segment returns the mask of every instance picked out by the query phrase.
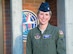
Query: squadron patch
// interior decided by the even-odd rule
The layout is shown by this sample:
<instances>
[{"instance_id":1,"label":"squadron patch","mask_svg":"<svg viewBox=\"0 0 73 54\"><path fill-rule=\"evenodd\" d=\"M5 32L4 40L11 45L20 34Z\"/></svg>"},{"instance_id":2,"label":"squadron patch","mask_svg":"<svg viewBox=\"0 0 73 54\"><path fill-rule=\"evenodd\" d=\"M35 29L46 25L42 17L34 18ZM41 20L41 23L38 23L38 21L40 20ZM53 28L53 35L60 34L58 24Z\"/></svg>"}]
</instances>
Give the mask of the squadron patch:
<instances>
[{"instance_id":1,"label":"squadron patch","mask_svg":"<svg viewBox=\"0 0 73 54\"><path fill-rule=\"evenodd\" d=\"M59 37L64 37L64 34L62 30L59 30Z\"/></svg>"},{"instance_id":2,"label":"squadron patch","mask_svg":"<svg viewBox=\"0 0 73 54\"><path fill-rule=\"evenodd\" d=\"M33 37L36 39L40 39L41 36L38 34L37 34Z\"/></svg>"}]
</instances>

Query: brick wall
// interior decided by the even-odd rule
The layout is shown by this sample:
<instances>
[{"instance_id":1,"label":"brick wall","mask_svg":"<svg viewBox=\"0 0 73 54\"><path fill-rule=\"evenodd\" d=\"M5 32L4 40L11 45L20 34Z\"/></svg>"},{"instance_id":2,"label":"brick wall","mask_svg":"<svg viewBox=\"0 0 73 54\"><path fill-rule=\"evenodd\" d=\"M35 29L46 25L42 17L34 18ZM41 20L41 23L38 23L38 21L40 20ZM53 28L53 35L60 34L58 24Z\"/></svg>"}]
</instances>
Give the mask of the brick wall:
<instances>
[{"instance_id":1,"label":"brick wall","mask_svg":"<svg viewBox=\"0 0 73 54\"><path fill-rule=\"evenodd\" d=\"M45 1L49 2L51 8L52 14L52 16L50 22L51 24L57 26L57 0L47 0Z\"/></svg>"},{"instance_id":2,"label":"brick wall","mask_svg":"<svg viewBox=\"0 0 73 54\"><path fill-rule=\"evenodd\" d=\"M10 8L10 0L2 0L2 3L3 7L2 5L3 11L2 10L3 14L3 25L4 31L3 29L4 33L4 54L11 54L12 52L11 51L12 39L12 35L11 26L12 28L11 23L11 16L10 11L11 13Z\"/></svg>"},{"instance_id":3,"label":"brick wall","mask_svg":"<svg viewBox=\"0 0 73 54\"><path fill-rule=\"evenodd\" d=\"M36 13L37 13L37 8L38 10L39 5L42 1L46 1L44 0L21 0L23 1L22 4L22 9L25 10L25 9L30 10Z\"/></svg>"},{"instance_id":4,"label":"brick wall","mask_svg":"<svg viewBox=\"0 0 73 54\"><path fill-rule=\"evenodd\" d=\"M3 54L3 29L2 18L2 1L0 0L0 54Z\"/></svg>"}]
</instances>

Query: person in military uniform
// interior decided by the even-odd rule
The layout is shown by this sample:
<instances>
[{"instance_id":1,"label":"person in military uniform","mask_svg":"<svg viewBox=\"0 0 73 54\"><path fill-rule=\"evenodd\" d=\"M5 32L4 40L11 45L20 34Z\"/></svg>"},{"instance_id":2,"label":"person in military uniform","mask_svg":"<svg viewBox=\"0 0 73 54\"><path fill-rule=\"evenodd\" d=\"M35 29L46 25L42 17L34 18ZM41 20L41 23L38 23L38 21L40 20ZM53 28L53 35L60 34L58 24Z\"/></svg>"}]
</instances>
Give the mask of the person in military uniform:
<instances>
[{"instance_id":1,"label":"person in military uniform","mask_svg":"<svg viewBox=\"0 0 73 54\"><path fill-rule=\"evenodd\" d=\"M62 31L57 28L57 27L50 24L49 21L51 17L52 14L50 8L49 4L46 2L42 2L38 10L38 12L37 17L39 21L39 25L37 27L30 30L27 37L26 48L26 54L66 54L65 43L64 35Z\"/></svg>"}]
</instances>

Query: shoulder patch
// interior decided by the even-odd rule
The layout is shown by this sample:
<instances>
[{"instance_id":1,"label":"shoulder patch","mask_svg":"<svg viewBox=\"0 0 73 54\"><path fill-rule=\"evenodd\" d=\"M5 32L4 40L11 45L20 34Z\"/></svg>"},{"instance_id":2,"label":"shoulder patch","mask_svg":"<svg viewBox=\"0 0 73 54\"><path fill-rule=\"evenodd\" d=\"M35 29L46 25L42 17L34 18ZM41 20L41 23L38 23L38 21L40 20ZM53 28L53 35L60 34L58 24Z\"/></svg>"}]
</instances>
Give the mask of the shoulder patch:
<instances>
[{"instance_id":1,"label":"shoulder patch","mask_svg":"<svg viewBox=\"0 0 73 54\"><path fill-rule=\"evenodd\" d=\"M62 30L59 30L59 34L62 35L64 34Z\"/></svg>"},{"instance_id":2,"label":"shoulder patch","mask_svg":"<svg viewBox=\"0 0 73 54\"><path fill-rule=\"evenodd\" d=\"M59 30L59 37L64 37L64 34L62 30Z\"/></svg>"}]
</instances>

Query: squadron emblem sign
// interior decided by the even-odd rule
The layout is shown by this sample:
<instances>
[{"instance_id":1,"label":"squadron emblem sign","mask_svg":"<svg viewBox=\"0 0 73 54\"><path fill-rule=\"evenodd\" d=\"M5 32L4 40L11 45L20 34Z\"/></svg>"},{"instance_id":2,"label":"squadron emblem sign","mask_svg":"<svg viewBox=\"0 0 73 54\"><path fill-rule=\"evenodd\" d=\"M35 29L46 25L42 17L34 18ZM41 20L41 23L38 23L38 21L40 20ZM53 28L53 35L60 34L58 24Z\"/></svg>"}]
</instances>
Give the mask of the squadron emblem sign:
<instances>
[{"instance_id":1,"label":"squadron emblem sign","mask_svg":"<svg viewBox=\"0 0 73 54\"><path fill-rule=\"evenodd\" d=\"M29 10L23 10L22 13L22 21L23 27L22 25L23 29L23 40L26 40L27 39L27 35L30 30L31 29L36 27L37 25L37 17L35 13Z\"/></svg>"}]
</instances>

